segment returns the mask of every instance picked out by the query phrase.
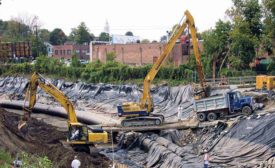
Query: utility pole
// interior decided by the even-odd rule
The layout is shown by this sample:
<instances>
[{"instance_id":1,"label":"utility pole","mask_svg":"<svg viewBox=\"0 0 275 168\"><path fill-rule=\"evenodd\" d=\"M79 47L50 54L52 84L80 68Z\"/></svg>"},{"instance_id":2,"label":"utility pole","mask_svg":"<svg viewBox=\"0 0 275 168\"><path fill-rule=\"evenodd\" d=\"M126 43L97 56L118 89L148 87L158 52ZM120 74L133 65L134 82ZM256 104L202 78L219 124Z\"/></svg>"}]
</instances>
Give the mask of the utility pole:
<instances>
[{"instance_id":1,"label":"utility pole","mask_svg":"<svg viewBox=\"0 0 275 168\"><path fill-rule=\"evenodd\" d=\"M36 30L36 34L35 32L36 36L36 57L40 56L39 55L38 41L38 34L37 25L35 26Z\"/></svg>"}]
</instances>

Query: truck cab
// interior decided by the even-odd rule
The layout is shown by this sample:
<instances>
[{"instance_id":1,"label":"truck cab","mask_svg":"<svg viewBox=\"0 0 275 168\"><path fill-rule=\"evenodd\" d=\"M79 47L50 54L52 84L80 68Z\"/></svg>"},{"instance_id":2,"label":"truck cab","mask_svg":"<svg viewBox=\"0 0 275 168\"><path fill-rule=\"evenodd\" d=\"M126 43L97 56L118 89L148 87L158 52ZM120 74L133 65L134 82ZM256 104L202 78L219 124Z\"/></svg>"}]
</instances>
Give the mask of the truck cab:
<instances>
[{"instance_id":1,"label":"truck cab","mask_svg":"<svg viewBox=\"0 0 275 168\"><path fill-rule=\"evenodd\" d=\"M245 115L247 116L251 114L255 109L255 101L252 97L248 96L244 96L238 91L230 91L221 95L217 95L198 100L195 100L194 107L194 111L196 111L198 120L202 122L207 120L209 121L213 121L219 118L226 118L235 116L240 115Z\"/></svg>"},{"instance_id":2,"label":"truck cab","mask_svg":"<svg viewBox=\"0 0 275 168\"><path fill-rule=\"evenodd\" d=\"M227 93L228 97L229 111L230 114L233 114L240 111L248 115L249 115L255 110L255 106L254 105L255 101L252 97L248 96L244 96L238 91L232 91Z\"/></svg>"}]
</instances>

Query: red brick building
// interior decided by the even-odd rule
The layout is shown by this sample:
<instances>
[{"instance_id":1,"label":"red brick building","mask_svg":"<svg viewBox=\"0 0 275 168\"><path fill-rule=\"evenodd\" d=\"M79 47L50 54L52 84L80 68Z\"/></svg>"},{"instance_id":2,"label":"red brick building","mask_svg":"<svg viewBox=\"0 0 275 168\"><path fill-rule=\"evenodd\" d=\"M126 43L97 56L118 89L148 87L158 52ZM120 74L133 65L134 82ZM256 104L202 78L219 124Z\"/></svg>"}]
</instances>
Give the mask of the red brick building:
<instances>
[{"instance_id":1,"label":"red brick building","mask_svg":"<svg viewBox=\"0 0 275 168\"><path fill-rule=\"evenodd\" d=\"M134 44L125 44L103 45L90 45L90 50L92 51L90 54L90 60L92 61L99 60L103 62L106 62L106 54L110 52L114 52L116 56L115 60L122 63L130 65L139 65L150 64L154 63L161 54L163 50L165 44L161 43L155 43L143 44L138 43ZM186 63L188 59L188 53L185 52L189 50L187 50L180 44L176 44L172 51L171 50L170 56L172 59L173 63L177 66L181 64Z\"/></svg>"},{"instance_id":2,"label":"red brick building","mask_svg":"<svg viewBox=\"0 0 275 168\"><path fill-rule=\"evenodd\" d=\"M70 59L75 52L79 59L83 60L87 60L94 61L99 60L102 62L106 62L106 54L109 53L114 52L116 57L115 60L125 64L139 66L139 65L152 64L156 61L163 51L165 44L163 43L147 43L119 44L96 44L90 43L90 45L82 45L68 44L68 43L63 45L53 46L53 57L57 58ZM169 57L176 66L187 63L189 55L189 50L187 45L182 45L181 43L177 43L171 52ZM199 47L201 48L201 43L199 43Z\"/></svg>"},{"instance_id":3,"label":"red brick building","mask_svg":"<svg viewBox=\"0 0 275 168\"><path fill-rule=\"evenodd\" d=\"M53 46L53 57L57 58L70 59L71 59L72 55L75 53L79 59L84 60L90 60L90 54L89 45L85 45L67 44L63 44L65 45L61 45Z\"/></svg>"}]
</instances>

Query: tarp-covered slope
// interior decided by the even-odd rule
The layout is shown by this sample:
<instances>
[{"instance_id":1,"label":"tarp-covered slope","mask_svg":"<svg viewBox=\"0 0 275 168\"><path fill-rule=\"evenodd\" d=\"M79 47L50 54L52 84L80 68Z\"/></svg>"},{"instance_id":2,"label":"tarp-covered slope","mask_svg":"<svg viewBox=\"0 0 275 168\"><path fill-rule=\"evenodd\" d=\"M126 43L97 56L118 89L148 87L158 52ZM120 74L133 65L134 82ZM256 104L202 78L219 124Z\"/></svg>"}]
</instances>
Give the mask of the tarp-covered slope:
<instances>
[{"instance_id":1,"label":"tarp-covered slope","mask_svg":"<svg viewBox=\"0 0 275 168\"><path fill-rule=\"evenodd\" d=\"M139 141L140 142L136 144L141 149L136 148L132 149L128 152L128 159L132 162L137 156L139 159L137 164L147 167L162 168L170 167L177 168L187 168L191 167L198 168L203 167L203 150L208 149L210 157L210 167L234 167L257 168L262 162L275 160L275 113L272 114L259 117L238 119L236 121L232 126L228 127L223 122L214 127L207 127L202 129L190 130L166 130L159 135L150 133L146 134L136 133ZM143 149L146 154L140 155L140 150ZM121 156L120 153L116 153L117 157ZM126 137L134 133L127 133ZM123 138L121 142L126 142ZM125 138L129 140L131 138Z\"/></svg>"},{"instance_id":2,"label":"tarp-covered slope","mask_svg":"<svg viewBox=\"0 0 275 168\"><path fill-rule=\"evenodd\" d=\"M98 110L98 111L111 112L115 113L117 104L124 102L137 102L140 100L140 96L142 96L142 89L135 85L123 85L101 84L88 84L81 82L71 83L73 82L66 82L63 80L50 80L53 84L69 97L70 100L77 104L81 102L82 104L76 108L80 108L84 103L85 107L89 107ZM172 120L176 120L177 112L178 107L192 101L192 87L188 85L189 86L183 86L173 87L165 86L155 87L151 89L151 93L153 97L155 108L155 113L163 113L167 119ZM3 94L8 95L14 99L20 100L24 99L23 94L28 82L28 79L20 77L7 77L5 78L0 78L0 94L3 95ZM50 96L44 93L39 89L39 95L42 95L50 100ZM183 114L186 118L190 117L191 111L189 111L188 114Z\"/></svg>"},{"instance_id":3,"label":"tarp-covered slope","mask_svg":"<svg viewBox=\"0 0 275 168\"><path fill-rule=\"evenodd\" d=\"M232 127L214 146L213 150L211 152L211 162L217 164L226 166L241 165L249 167L254 166L258 163L262 161L268 160L270 157L275 156L275 115L274 113L270 115L266 115L259 118L255 117L254 119L244 119L239 122Z\"/></svg>"}]
</instances>

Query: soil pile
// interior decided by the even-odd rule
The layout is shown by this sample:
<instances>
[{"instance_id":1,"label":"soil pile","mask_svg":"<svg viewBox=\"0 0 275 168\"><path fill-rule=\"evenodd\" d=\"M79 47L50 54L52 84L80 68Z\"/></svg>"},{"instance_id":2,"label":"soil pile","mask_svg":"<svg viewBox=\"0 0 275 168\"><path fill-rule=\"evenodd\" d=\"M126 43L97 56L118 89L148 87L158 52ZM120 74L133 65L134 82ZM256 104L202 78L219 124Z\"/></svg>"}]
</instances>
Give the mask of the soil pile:
<instances>
[{"instance_id":1,"label":"soil pile","mask_svg":"<svg viewBox=\"0 0 275 168\"><path fill-rule=\"evenodd\" d=\"M96 152L92 153L93 154L79 153L75 152L71 147L62 145L62 141L66 141L66 132L59 131L54 127L36 119L32 119L25 128L19 131L17 128L18 122L20 120L20 116L16 114L10 113L0 108L0 147L6 150L15 155L17 152L24 151L33 154L37 155L46 156L52 161L55 167L65 168L69 167L72 160L75 155L78 155L80 161L83 167L108 167L109 163L110 163L106 157Z\"/></svg>"}]
</instances>

